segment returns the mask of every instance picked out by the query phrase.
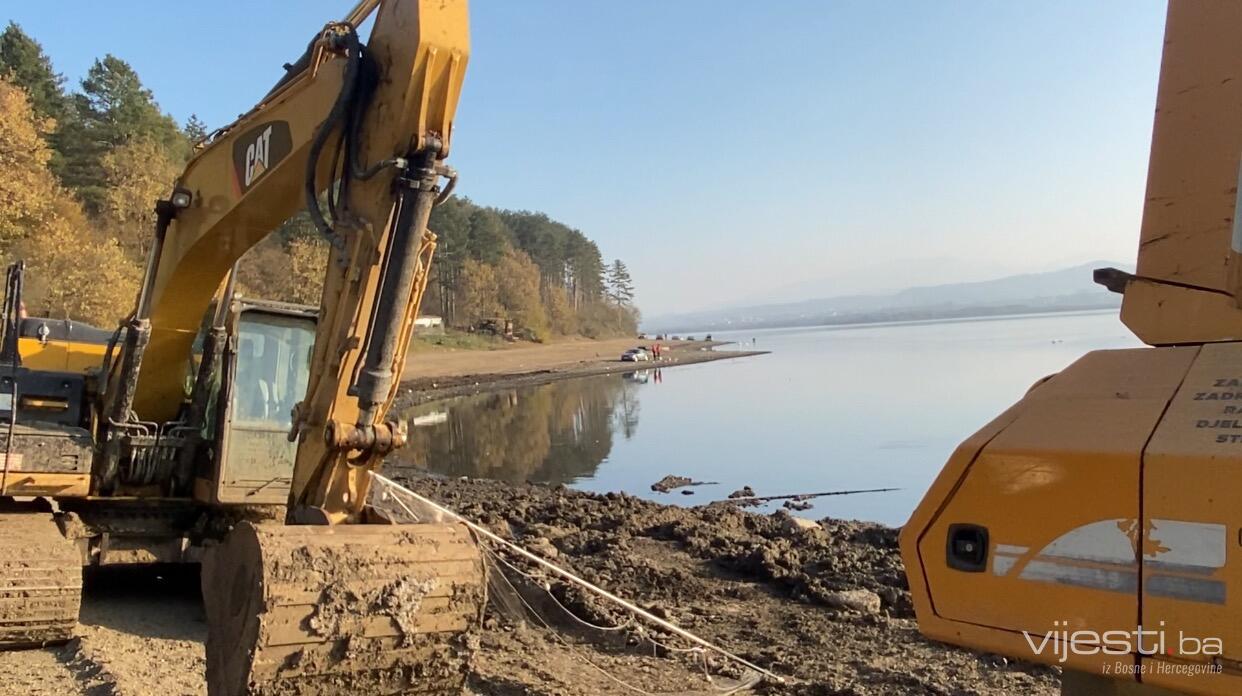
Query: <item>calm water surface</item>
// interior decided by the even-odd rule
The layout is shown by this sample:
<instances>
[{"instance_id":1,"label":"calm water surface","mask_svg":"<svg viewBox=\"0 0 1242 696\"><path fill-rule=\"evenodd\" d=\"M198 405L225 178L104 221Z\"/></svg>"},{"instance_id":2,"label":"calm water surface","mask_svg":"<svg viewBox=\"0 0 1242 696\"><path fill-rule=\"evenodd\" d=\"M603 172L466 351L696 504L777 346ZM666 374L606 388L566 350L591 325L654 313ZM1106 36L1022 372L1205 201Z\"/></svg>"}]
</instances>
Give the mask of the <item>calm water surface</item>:
<instances>
[{"instance_id":1,"label":"calm water surface","mask_svg":"<svg viewBox=\"0 0 1242 696\"><path fill-rule=\"evenodd\" d=\"M957 444L1023 395L1034 381L1059 370L1089 350L1140 346L1112 311L1105 312L882 326L802 328L715 334L715 338L770 351L770 355L619 375L591 377L422 405L403 414L412 420L411 441L400 462L440 473L566 484L591 491L623 491L646 498L680 504L702 504L749 484L761 495L898 486L897 492L817 499L807 516L857 518L901 525ZM667 473L719 483L693 488L694 495L653 493L648 487Z\"/></svg>"}]
</instances>

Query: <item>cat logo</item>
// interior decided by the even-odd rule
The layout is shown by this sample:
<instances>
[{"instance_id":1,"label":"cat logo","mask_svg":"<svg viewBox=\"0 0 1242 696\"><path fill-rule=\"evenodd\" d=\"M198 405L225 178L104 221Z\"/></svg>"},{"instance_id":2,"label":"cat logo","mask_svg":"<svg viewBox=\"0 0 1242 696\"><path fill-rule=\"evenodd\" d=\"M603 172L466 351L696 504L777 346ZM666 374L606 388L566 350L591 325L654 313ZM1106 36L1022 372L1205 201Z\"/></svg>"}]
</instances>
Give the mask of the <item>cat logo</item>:
<instances>
[{"instance_id":1,"label":"cat logo","mask_svg":"<svg viewBox=\"0 0 1242 696\"><path fill-rule=\"evenodd\" d=\"M239 137L235 142L233 150L235 191L240 195L248 190L291 152L291 138L288 123L283 121L273 121L256 126Z\"/></svg>"},{"instance_id":2,"label":"cat logo","mask_svg":"<svg viewBox=\"0 0 1242 696\"><path fill-rule=\"evenodd\" d=\"M255 141L248 145L245 157L245 176L244 183L248 188L256 178L266 171L268 164L268 153L273 126L269 125Z\"/></svg>"}]
</instances>

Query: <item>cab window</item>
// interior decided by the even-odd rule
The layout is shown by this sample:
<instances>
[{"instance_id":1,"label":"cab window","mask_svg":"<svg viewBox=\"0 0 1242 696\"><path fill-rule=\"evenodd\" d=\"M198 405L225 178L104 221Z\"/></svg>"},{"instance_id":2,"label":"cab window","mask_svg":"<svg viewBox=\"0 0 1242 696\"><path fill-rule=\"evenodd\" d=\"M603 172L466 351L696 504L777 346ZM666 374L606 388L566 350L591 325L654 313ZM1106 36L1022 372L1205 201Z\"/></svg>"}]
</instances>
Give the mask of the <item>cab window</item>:
<instances>
[{"instance_id":1,"label":"cab window","mask_svg":"<svg viewBox=\"0 0 1242 696\"><path fill-rule=\"evenodd\" d=\"M236 368L232 401L232 420L237 425L269 426L273 429L288 430L292 424L292 408L303 398L307 385L310 359L315 337L314 319L277 315L249 310L239 317L235 360Z\"/></svg>"}]
</instances>

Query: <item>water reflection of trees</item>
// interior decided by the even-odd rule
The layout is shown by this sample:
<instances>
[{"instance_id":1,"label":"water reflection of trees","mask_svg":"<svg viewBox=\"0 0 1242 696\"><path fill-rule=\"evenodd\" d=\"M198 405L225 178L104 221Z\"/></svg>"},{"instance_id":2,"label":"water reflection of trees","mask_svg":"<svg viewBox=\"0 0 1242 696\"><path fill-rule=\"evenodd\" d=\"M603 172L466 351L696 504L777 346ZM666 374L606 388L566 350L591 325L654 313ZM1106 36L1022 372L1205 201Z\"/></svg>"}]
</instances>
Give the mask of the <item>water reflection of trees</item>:
<instances>
[{"instance_id":1,"label":"water reflection of trees","mask_svg":"<svg viewBox=\"0 0 1242 696\"><path fill-rule=\"evenodd\" d=\"M639 375L593 377L556 382L540 386L465 397L415 407L400 415L411 421L410 442L399 454L397 464L413 465L446 475L496 478L511 481L535 481L557 484L592 475L612 449L614 432L629 440L637 431L639 416L638 389L647 381Z\"/></svg>"}]
</instances>

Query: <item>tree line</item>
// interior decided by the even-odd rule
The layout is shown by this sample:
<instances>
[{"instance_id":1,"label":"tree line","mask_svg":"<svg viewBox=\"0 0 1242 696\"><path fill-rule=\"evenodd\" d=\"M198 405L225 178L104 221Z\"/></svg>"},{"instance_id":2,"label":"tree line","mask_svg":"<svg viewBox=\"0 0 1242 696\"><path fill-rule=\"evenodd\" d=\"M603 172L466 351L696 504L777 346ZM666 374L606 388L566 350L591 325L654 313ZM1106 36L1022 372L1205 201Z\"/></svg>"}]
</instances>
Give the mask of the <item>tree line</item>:
<instances>
[{"instance_id":1,"label":"tree line","mask_svg":"<svg viewBox=\"0 0 1242 696\"><path fill-rule=\"evenodd\" d=\"M606 266L596 244L580 232L537 212L504 210L480 206L461 196L447 201L433 210L429 226L438 236L436 259L424 309L438 311L450 326L469 327L491 318L507 318L538 339L551 334L580 334L592 337L634 334L639 316L633 304L633 284L624 262L617 260Z\"/></svg>"},{"instance_id":2,"label":"tree line","mask_svg":"<svg viewBox=\"0 0 1242 696\"><path fill-rule=\"evenodd\" d=\"M11 21L0 35L0 168L0 260L25 259L29 268L26 295L31 313L78 319L107 327L131 312L154 228L153 201L166 196L199 142L208 136L205 124L192 115L183 126L161 109L132 66L111 54L95 61L75 89L69 89L38 42ZM539 213L494 209L457 197L434 209L430 228L440 237L424 312L440 312L449 326L469 329L495 319L511 320L518 332L539 340L555 334L581 334L594 337L634 333L638 319L629 272L620 260L605 264L595 243L580 232ZM286 222L242 258L237 277L244 294L316 305L328 247L303 213Z\"/></svg>"}]
</instances>

